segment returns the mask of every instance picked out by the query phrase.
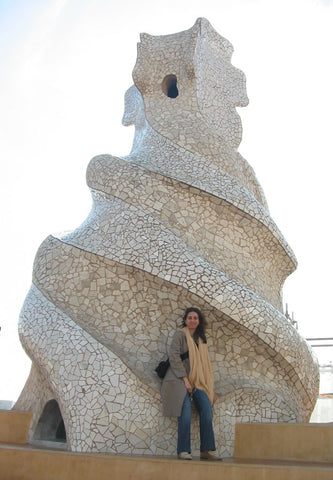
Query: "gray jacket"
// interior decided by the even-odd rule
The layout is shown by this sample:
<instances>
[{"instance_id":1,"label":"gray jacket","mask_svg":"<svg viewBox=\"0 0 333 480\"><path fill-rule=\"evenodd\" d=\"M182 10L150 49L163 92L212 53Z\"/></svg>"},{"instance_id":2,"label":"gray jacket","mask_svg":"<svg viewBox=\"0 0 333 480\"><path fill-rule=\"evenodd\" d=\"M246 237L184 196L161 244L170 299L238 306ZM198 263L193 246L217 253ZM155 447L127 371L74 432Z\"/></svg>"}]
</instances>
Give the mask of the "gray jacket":
<instances>
[{"instance_id":1,"label":"gray jacket","mask_svg":"<svg viewBox=\"0 0 333 480\"><path fill-rule=\"evenodd\" d=\"M170 366L163 380L161 391L163 410L163 415L169 417L179 417L181 414L182 407L186 393L187 393L182 377L189 376L190 368L189 359L181 360L180 355L188 351L188 348L185 334L181 330L177 330L174 335L171 345L169 353Z\"/></svg>"}]
</instances>

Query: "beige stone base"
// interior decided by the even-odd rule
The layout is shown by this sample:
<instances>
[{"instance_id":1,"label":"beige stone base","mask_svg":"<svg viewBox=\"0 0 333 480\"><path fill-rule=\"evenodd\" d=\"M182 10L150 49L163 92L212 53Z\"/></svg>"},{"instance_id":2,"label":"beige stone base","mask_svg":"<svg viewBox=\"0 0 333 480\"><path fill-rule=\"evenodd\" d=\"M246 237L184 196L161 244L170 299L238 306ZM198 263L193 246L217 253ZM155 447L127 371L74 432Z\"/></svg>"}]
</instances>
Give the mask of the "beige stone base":
<instances>
[{"instance_id":1,"label":"beige stone base","mask_svg":"<svg viewBox=\"0 0 333 480\"><path fill-rule=\"evenodd\" d=\"M132 457L97 454L84 454L34 449L21 446L12 446L0 445L0 480L22 479L27 480L108 480L112 479L127 480L175 480L205 480L256 480L260 479L279 480L333 480L333 465L295 462L291 463L279 461L271 462L253 462L249 461L245 462L229 460L225 462L207 462L198 460L184 461L173 458L159 457Z\"/></svg>"},{"instance_id":2,"label":"beige stone base","mask_svg":"<svg viewBox=\"0 0 333 480\"><path fill-rule=\"evenodd\" d=\"M27 442L29 428L32 417L32 413L23 411L4 410L0 410L0 443L17 444L26 444Z\"/></svg>"},{"instance_id":3,"label":"beige stone base","mask_svg":"<svg viewBox=\"0 0 333 480\"><path fill-rule=\"evenodd\" d=\"M333 464L333 424L297 424L277 423L273 424L269 423L249 423L247 424L236 424L235 439L234 457L238 459L254 459L277 460L311 462L325 462Z\"/></svg>"},{"instance_id":4,"label":"beige stone base","mask_svg":"<svg viewBox=\"0 0 333 480\"><path fill-rule=\"evenodd\" d=\"M260 479L279 480L333 480L333 425L326 424L237 424L236 429L235 458L227 459L222 462L206 462L195 458L191 461L183 461L169 457L128 456L97 454L82 454L56 450L57 446L55 441L54 448L50 449L51 441L46 448L34 448L26 444L31 416L30 412L8 411L0 411L0 480L104 480L109 479L134 480L189 480L221 480L256 480Z\"/></svg>"}]
</instances>

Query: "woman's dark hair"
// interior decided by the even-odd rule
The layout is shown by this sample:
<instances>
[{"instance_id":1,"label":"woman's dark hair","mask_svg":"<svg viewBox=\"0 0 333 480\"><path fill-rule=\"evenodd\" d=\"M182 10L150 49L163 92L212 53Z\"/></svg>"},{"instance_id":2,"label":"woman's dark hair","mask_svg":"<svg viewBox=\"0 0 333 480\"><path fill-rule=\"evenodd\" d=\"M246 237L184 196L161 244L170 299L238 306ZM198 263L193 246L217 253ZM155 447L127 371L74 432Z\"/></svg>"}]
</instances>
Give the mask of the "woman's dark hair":
<instances>
[{"instance_id":1,"label":"woman's dark hair","mask_svg":"<svg viewBox=\"0 0 333 480\"><path fill-rule=\"evenodd\" d=\"M186 310L183 317L183 321L182 326L185 327L186 325L185 321L187 317L190 312L194 312L197 313L199 320L199 324L196 329L194 333L193 337L195 341L200 337L204 343L208 343L207 342L205 334L205 330L207 323L202 313L198 308L194 307L190 307L186 309Z\"/></svg>"}]
</instances>

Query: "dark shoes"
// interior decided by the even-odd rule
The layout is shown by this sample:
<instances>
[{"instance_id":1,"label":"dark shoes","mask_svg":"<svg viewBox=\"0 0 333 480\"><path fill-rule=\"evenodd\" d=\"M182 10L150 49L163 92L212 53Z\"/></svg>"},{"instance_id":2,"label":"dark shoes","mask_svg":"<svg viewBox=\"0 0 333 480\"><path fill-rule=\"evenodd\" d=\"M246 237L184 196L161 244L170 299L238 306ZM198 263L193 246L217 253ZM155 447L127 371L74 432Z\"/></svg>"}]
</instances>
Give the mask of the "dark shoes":
<instances>
[{"instance_id":1,"label":"dark shoes","mask_svg":"<svg viewBox=\"0 0 333 480\"><path fill-rule=\"evenodd\" d=\"M204 451L200 453L200 459L204 460L215 461L220 461L223 459L216 455L214 451Z\"/></svg>"}]
</instances>

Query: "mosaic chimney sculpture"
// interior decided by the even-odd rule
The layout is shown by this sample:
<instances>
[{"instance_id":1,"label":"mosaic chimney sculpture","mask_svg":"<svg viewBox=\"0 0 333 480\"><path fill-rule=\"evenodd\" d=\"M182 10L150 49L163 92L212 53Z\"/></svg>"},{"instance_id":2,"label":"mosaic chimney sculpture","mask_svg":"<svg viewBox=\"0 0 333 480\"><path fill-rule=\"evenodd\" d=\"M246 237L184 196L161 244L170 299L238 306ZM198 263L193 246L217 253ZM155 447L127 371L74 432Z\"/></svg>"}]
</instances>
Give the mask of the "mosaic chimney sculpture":
<instances>
[{"instance_id":1,"label":"mosaic chimney sculpture","mask_svg":"<svg viewBox=\"0 0 333 480\"><path fill-rule=\"evenodd\" d=\"M208 332L218 400L214 407L214 428L220 455L229 456L233 453L234 428L235 422L307 422L315 404L318 391L318 367L307 344L282 313L281 291L285 278L297 268L294 254L270 216L262 190L251 167L237 151L242 135L241 122L235 108L248 104L244 74L231 64L232 45L212 28L208 21L201 18L187 31L165 36L142 35L133 74L134 85L126 92L123 125L136 125L132 152L125 159L103 154L92 159L87 169L87 182L93 197L92 210L83 224L67 236L49 236L40 247L34 263L33 282L22 309L19 324L20 340L32 362L31 373L15 408L34 411L29 441L64 440L69 451L174 455L176 446L176 419L163 417L161 412L160 381L153 370L165 356L173 331L179 326L185 307L198 306L208 319Z\"/></svg>"}]
</instances>

